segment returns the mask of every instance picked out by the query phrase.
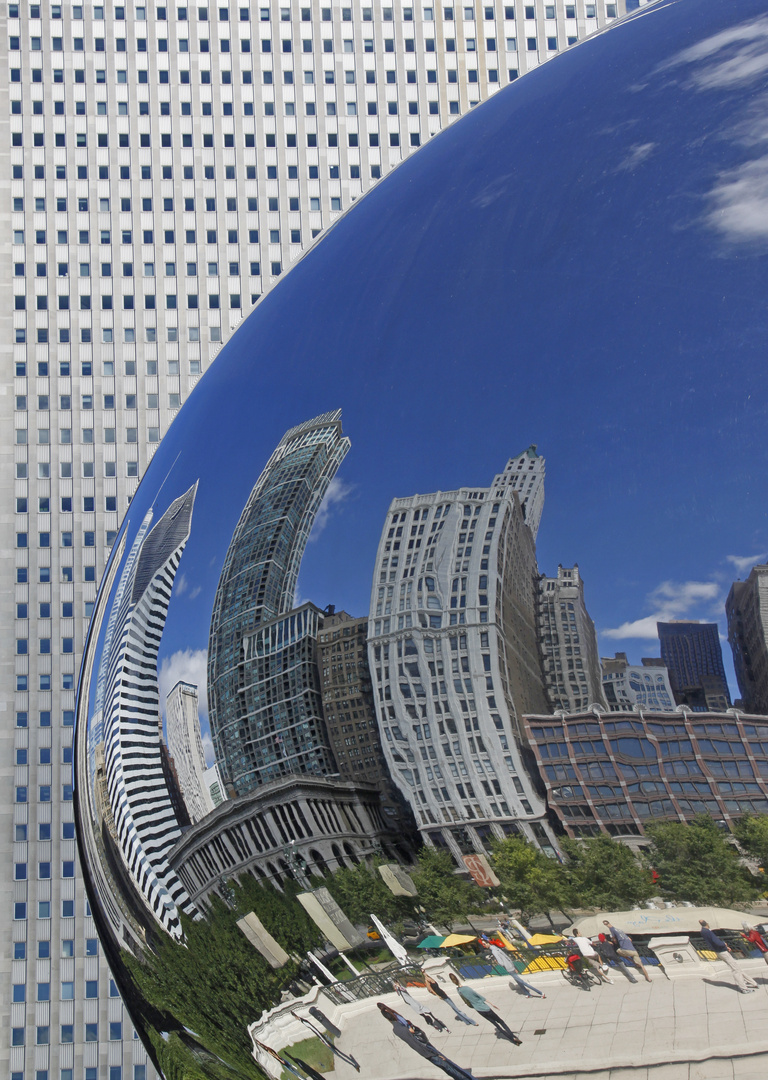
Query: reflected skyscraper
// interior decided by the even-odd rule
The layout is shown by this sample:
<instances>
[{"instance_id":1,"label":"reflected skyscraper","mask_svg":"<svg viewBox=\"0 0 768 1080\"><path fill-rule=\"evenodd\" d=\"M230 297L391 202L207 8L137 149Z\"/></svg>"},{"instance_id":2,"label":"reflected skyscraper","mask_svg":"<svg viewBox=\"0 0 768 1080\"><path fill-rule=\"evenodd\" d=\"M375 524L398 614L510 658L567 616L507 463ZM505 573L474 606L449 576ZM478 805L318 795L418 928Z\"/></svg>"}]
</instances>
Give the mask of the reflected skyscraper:
<instances>
[{"instance_id":1,"label":"reflected skyscraper","mask_svg":"<svg viewBox=\"0 0 768 1080\"><path fill-rule=\"evenodd\" d=\"M753 566L747 580L733 583L726 601L726 611L728 623L728 637L732 649L735 671L742 698L742 706L746 711L768 713L768 564Z\"/></svg>"},{"instance_id":2,"label":"reflected skyscraper","mask_svg":"<svg viewBox=\"0 0 768 1080\"><path fill-rule=\"evenodd\" d=\"M166 696L167 746L175 767L189 817L193 824L213 810L214 806L206 779L207 769L200 731L198 691L195 685L179 681Z\"/></svg>"},{"instance_id":3,"label":"reflected skyscraper","mask_svg":"<svg viewBox=\"0 0 768 1080\"><path fill-rule=\"evenodd\" d=\"M330 483L351 445L342 433L340 409L291 428L281 440L251 492L229 546L215 596L209 639L208 660L209 723L222 778L240 794L285 771L280 763L287 748L283 741L288 733L275 728L275 717L262 717L262 707L275 700L268 680L279 675L288 656L300 649L308 674L313 670L317 615L284 618L292 609L301 559L316 515ZM309 723L313 732L305 731L307 749L311 751L312 763L303 761L298 742L287 756L300 755L300 771L334 771L335 765L324 731L316 670L312 687L297 684L280 693L281 700L298 700L286 720L288 728ZM317 698L317 709L298 707L311 691ZM269 739L265 744L262 723L269 727ZM255 633L267 624L275 624L261 634Z\"/></svg>"},{"instance_id":4,"label":"reflected skyscraper","mask_svg":"<svg viewBox=\"0 0 768 1080\"><path fill-rule=\"evenodd\" d=\"M484 847L490 839L518 831L548 849L555 843L546 820L546 810L524 768L522 713L550 709L539 654L536 619L539 584L534 540L543 504L544 460L532 447L509 462L488 488L469 488L393 500L379 542L372 592L369 631L369 656L382 743L392 777L411 806L424 839L437 846L448 846L456 857Z\"/></svg>"},{"instance_id":5,"label":"reflected skyscraper","mask_svg":"<svg viewBox=\"0 0 768 1080\"><path fill-rule=\"evenodd\" d=\"M682 620L657 623L661 649L661 658L668 668L671 686L678 705L686 705L695 711L715 711L729 709L731 702L725 672L717 624Z\"/></svg>"},{"instance_id":6,"label":"reflected skyscraper","mask_svg":"<svg viewBox=\"0 0 768 1080\"><path fill-rule=\"evenodd\" d=\"M181 834L163 773L158 717L160 713L157 671L157 655L176 573L189 535L197 484L173 502L151 531L152 509L146 514L119 581L100 663L97 704L103 732L104 778L117 844L124 862L156 919L175 937L181 937L178 909L189 905L188 896L173 872L168 872L167 853Z\"/></svg>"}]
</instances>

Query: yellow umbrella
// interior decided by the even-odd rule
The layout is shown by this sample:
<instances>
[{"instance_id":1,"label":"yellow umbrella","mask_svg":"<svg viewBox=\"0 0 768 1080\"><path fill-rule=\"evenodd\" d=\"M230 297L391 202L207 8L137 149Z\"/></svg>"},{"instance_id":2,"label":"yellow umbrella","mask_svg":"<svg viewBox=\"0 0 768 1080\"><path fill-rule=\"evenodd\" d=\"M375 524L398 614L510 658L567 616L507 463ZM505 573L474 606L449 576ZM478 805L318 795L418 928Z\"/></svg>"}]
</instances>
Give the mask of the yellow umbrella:
<instances>
[{"instance_id":1,"label":"yellow umbrella","mask_svg":"<svg viewBox=\"0 0 768 1080\"><path fill-rule=\"evenodd\" d=\"M553 944L564 940L562 936L560 935L535 934L530 939L530 944L537 946L540 946L548 944Z\"/></svg>"},{"instance_id":2,"label":"yellow umbrella","mask_svg":"<svg viewBox=\"0 0 768 1080\"><path fill-rule=\"evenodd\" d=\"M453 946L466 944L476 940L476 936L468 935L452 934L445 938L439 948L444 948Z\"/></svg>"}]
</instances>

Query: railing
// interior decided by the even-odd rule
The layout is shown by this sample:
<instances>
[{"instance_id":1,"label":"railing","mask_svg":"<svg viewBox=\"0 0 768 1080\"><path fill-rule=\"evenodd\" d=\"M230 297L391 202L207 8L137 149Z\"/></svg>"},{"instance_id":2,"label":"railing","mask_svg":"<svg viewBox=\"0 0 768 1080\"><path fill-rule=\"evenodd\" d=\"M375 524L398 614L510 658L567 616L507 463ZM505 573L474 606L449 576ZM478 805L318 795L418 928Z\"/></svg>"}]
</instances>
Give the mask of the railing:
<instances>
[{"instance_id":1,"label":"railing","mask_svg":"<svg viewBox=\"0 0 768 1080\"><path fill-rule=\"evenodd\" d=\"M358 977L324 987L322 992L338 1006L354 1000L360 1000L393 992L395 980L405 985L425 986L423 974L418 961L406 965L389 967L386 971L365 973ZM570 950L560 947L543 950L533 949L515 942L515 951L507 954L520 973L530 974L565 969ZM480 956L461 954L456 951L426 950L427 954L434 956L440 955L449 961L463 979L472 980L507 975L506 969ZM724 931L719 935L732 948L735 955L750 958L763 955L752 949L737 931ZM703 961L715 960L716 956L697 933L692 933L689 940ZM659 959L645 943L633 942L634 946L644 965L659 966ZM632 961L627 958L619 958L622 965L632 967ZM615 967L617 963L608 961Z\"/></svg>"}]
</instances>

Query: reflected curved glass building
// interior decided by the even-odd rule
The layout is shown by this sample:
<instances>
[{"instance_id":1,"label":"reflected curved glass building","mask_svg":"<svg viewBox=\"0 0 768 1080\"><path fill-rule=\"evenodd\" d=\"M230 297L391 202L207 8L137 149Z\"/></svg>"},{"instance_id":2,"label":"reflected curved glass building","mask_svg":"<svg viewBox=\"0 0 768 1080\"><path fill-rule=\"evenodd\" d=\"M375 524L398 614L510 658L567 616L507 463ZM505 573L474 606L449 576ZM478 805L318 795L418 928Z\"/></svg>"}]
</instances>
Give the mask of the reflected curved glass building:
<instances>
[{"instance_id":1,"label":"reflected curved glass building","mask_svg":"<svg viewBox=\"0 0 768 1080\"><path fill-rule=\"evenodd\" d=\"M274 655L272 676L279 674L282 652L269 643L289 641L292 652L304 640L304 662L308 673L308 658L313 655L316 630L311 634L311 643L293 615L287 622L279 618L292 610L302 556L316 515L330 483L351 445L342 433L340 409L289 429L281 440L254 487L231 539L215 596L208 648L208 685L211 731L217 758L224 780L240 795L282 773L275 760L283 760L287 734L272 727L265 741L259 710L259 690L253 691L252 679L261 682L269 672L247 673L251 655ZM306 750L313 751L324 728L317 676L303 675L281 694L283 701L299 698L297 709L287 704L286 728L290 728L292 742L307 736ZM311 768L298 771L335 771L331 750L312 756ZM275 619L276 625L253 642L255 631ZM273 699L265 688L262 704ZM288 764L281 771L293 771Z\"/></svg>"}]
</instances>

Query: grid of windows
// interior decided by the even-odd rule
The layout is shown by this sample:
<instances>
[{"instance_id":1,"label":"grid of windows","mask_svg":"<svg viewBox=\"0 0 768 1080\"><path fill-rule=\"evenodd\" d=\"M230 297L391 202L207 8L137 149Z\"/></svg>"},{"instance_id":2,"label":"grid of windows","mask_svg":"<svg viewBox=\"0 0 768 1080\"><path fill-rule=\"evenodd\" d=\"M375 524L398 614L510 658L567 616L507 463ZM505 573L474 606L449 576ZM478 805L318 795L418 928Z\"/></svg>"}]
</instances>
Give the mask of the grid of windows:
<instances>
[{"instance_id":1,"label":"grid of windows","mask_svg":"<svg viewBox=\"0 0 768 1080\"><path fill-rule=\"evenodd\" d=\"M5 688L13 703L17 755L13 788L13 907L4 917L31 956L44 941L87 942L96 939L75 863L71 763L76 673L104 562L142 471L175 413L232 329L318 233L389 169L468 108L562 48L624 12L624 2L445 5L311 4L250 8L8 3L4 44L9 81L6 139L10 155L8 202L12 273L3 286L11 333L13 391L3 398L14 432L13 519L4 546L15 553L14 669ZM97 1078L97 1039L111 1037L123 1017L108 1011L108 974L85 944L85 975L63 974L51 993L49 1025L24 1034L25 1005L37 995L33 964L18 978L21 997L11 1008L12 1075L31 1074L24 1047L62 1043L66 1053L83 1053L85 1080ZM145 1052L128 1037L121 1066L110 1066L110 1080L145 1080ZM84 1027L70 1018L71 1000L84 1001ZM77 1070L62 1057L61 1080L84 1080Z\"/></svg>"}]
</instances>

